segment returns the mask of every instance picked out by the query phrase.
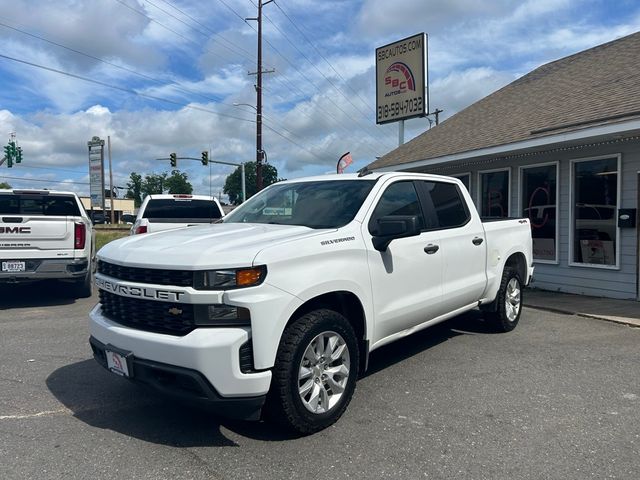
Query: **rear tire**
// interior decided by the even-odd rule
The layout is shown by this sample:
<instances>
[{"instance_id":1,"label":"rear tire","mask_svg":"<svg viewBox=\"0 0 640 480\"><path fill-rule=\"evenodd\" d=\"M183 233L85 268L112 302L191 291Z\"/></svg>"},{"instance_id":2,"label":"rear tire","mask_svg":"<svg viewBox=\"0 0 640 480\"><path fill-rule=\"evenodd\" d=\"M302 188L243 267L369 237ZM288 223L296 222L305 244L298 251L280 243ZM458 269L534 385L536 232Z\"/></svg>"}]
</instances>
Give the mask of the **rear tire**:
<instances>
[{"instance_id":1,"label":"rear tire","mask_svg":"<svg viewBox=\"0 0 640 480\"><path fill-rule=\"evenodd\" d=\"M265 409L267 419L281 424L288 429L304 435L314 433L335 423L345 411L354 393L359 364L359 354L356 336L352 326L344 316L334 311L325 308L306 313L286 328L281 339L273 371L272 383Z\"/></svg>"},{"instance_id":2,"label":"rear tire","mask_svg":"<svg viewBox=\"0 0 640 480\"><path fill-rule=\"evenodd\" d=\"M508 332L513 330L518 324L522 310L523 296L522 280L516 270L510 267L505 267L501 281L500 287L492 308L485 311L485 318L490 321L493 328L499 332Z\"/></svg>"},{"instance_id":3,"label":"rear tire","mask_svg":"<svg viewBox=\"0 0 640 480\"><path fill-rule=\"evenodd\" d=\"M83 279L74 283L73 288L73 296L76 298L88 298L92 296L92 272L90 267L88 271Z\"/></svg>"}]
</instances>

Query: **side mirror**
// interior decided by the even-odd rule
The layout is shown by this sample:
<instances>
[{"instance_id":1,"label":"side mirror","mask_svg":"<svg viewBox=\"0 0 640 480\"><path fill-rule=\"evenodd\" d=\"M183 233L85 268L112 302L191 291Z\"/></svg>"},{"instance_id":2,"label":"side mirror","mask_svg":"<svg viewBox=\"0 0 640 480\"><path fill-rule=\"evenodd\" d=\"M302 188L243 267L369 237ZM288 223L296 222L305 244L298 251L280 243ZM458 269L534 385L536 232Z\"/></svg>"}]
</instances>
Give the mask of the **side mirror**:
<instances>
[{"instance_id":1,"label":"side mirror","mask_svg":"<svg viewBox=\"0 0 640 480\"><path fill-rule=\"evenodd\" d=\"M389 244L395 239L410 237L419 235L421 232L417 216L386 216L377 220L377 231L371 240L375 249L382 252L387 250Z\"/></svg>"}]
</instances>

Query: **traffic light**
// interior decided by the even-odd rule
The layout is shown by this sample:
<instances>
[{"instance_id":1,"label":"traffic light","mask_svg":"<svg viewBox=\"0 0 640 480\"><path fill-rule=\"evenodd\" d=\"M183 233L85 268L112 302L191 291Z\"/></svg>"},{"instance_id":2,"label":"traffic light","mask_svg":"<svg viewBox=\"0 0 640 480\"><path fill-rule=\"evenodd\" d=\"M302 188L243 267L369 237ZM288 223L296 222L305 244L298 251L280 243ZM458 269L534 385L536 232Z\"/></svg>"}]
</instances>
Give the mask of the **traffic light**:
<instances>
[{"instance_id":1,"label":"traffic light","mask_svg":"<svg viewBox=\"0 0 640 480\"><path fill-rule=\"evenodd\" d=\"M203 166L207 166L209 161L208 155L208 151L202 151L202 155L201 160Z\"/></svg>"},{"instance_id":2,"label":"traffic light","mask_svg":"<svg viewBox=\"0 0 640 480\"><path fill-rule=\"evenodd\" d=\"M13 153L11 145L11 141L9 144L4 147L4 151L5 157L7 160L7 165L10 169L13 165Z\"/></svg>"},{"instance_id":3,"label":"traffic light","mask_svg":"<svg viewBox=\"0 0 640 480\"><path fill-rule=\"evenodd\" d=\"M21 147L17 147L16 158L16 163L21 163L22 159L22 149Z\"/></svg>"},{"instance_id":4,"label":"traffic light","mask_svg":"<svg viewBox=\"0 0 640 480\"><path fill-rule=\"evenodd\" d=\"M170 163L171 167L176 167L177 165L177 157L176 153L171 153L170 156Z\"/></svg>"}]
</instances>

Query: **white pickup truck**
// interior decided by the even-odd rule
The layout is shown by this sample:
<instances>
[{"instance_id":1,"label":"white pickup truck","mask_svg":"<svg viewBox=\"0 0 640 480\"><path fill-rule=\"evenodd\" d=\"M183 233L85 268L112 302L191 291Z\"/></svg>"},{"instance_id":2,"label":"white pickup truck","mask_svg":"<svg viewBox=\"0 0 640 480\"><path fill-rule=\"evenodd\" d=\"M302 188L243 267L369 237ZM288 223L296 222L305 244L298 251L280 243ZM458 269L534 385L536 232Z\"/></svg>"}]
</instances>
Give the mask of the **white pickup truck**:
<instances>
[{"instance_id":1,"label":"white pickup truck","mask_svg":"<svg viewBox=\"0 0 640 480\"><path fill-rule=\"evenodd\" d=\"M41 190L0 190L0 283L28 282L47 279L58 279L71 281L70 293L77 297L90 297L92 292L92 263L95 241L92 224L76 194L69 192Z\"/></svg>"},{"instance_id":2,"label":"white pickup truck","mask_svg":"<svg viewBox=\"0 0 640 480\"><path fill-rule=\"evenodd\" d=\"M223 209L217 199L211 196L184 194L154 194L146 196L141 205L134 223L131 229L132 234L150 233L202 224L215 223L224 217Z\"/></svg>"},{"instance_id":3,"label":"white pickup truck","mask_svg":"<svg viewBox=\"0 0 640 480\"><path fill-rule=\"evenodd\" d=\"M313 433L337 421L353 396L357 375L365 370L371 350L479 306L498 331L511 331L519 321L522 305L522 291L533 273L531 232L527 218L482 222L460 180L434 175L402 173L374 173L366 175L335 175L280 182L270 186L233 211L219 224L131 237L112 242L99 251L96 281L101 301L90 313L90 341L96 360L112 372L151 385L165 392L206 401L227 415L257 420L262 412L300 433Z\"/></svg>"}]
</instances>

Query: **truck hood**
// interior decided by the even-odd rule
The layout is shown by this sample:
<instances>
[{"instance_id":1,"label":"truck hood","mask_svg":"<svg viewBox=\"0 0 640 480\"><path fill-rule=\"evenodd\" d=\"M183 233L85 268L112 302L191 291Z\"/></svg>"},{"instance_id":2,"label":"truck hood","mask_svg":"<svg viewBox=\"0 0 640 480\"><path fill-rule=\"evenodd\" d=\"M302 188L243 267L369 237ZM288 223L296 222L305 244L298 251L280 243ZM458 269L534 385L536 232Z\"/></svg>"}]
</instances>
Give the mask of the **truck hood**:
<instances>
[{"instance_id":1,"label":"truck hood","mask_svg":"<svg viewBox=\"0 0 640 480\"><path fill-rule=\"evenodd\" d=\"M98 252L99 259L117 264L136 267L194 270L250 266L258 253L264 248L293 240L324 234L329 230L318 230L300 226L261 224L222 223L210 225L190 227L148 234L135 235L111 242Z\"/></svg>"}]
</instances>

